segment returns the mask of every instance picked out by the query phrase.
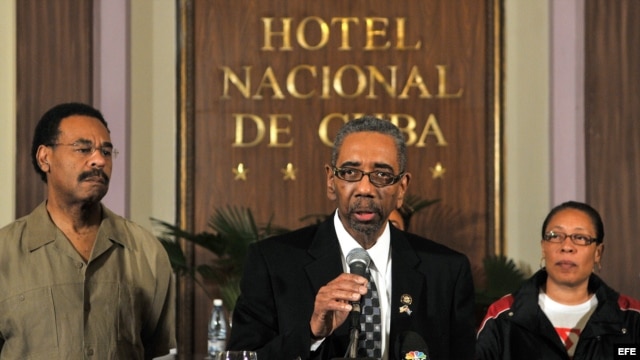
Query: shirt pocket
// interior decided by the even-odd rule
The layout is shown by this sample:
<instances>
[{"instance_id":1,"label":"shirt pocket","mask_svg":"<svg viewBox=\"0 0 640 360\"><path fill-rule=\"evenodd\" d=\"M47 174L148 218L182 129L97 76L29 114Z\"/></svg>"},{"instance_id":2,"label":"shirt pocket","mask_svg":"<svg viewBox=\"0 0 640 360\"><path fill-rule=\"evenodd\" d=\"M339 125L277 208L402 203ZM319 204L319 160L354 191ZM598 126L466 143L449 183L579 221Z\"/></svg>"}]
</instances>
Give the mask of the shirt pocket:
<instances>
[{"instance_id":1,"label":"shirt pocket","mask_svg":"<svg viewBox=\"0 0 640 360\"><path fill-rule=\"evenodd\" d=\"M2 348L2 356L8 358L40 358L45 354L57 354L58 341L52 292L49 287L26 291L10 297L0 302L0 330L5 342Z\"/></svg>"}]
</instances>

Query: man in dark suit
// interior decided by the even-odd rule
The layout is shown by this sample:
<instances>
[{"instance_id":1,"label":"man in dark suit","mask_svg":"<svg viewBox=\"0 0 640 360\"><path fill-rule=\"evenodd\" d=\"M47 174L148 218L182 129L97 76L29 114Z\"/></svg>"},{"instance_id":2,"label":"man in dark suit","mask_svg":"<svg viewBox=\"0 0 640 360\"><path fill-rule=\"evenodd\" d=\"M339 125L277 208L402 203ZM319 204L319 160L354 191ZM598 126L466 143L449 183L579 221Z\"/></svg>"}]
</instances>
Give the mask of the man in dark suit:
<instances>
[{"instance_id":1,"label":"man in dark suit","mask_svg":"<svg viewBox=\"0 0 640 360\"><path fill-rule=\"evenodd\" d=\"M341 128L335 140L331 164L326 166L327 196L338 204L335 214L325 222L253 244L249 251L241 287L241 294L234 310L229 349L257 350L259 360L328 359L346 356L349 342L349 315L353 302L358 302L367 292L367 278L348 273L347 254L355 248L365 249L371 259L371 276L380 296L382 340L380 359L397 359L400 334L411 330L425 339L431 359L473 359L475 344L473 286L469 262L465 256L433 241L399 230L389 224L388 215L402 204L411 176L406 170L406 146L400 130L388 121L367 116L349 122Z\"/></svg>"}]
</instances>

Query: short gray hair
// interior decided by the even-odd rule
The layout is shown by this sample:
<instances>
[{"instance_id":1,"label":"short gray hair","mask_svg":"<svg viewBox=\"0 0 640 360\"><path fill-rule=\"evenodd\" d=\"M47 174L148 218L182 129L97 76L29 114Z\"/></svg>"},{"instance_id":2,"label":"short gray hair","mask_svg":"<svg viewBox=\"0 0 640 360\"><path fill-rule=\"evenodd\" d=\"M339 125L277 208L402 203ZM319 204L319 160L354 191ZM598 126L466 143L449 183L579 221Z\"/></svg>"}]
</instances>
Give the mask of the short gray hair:
<instances>
[{"instance_id":1,"label":"short gray hair","mask_svg":"<svg viewBox=\"0 0 640 360\"><path fill-rule=\"evenodd\" d=\"M407 160L406 149L406 144L403 136L399 128L387 120L380 119L373 116L368 115L363 117L349 121L340 128L334 141L331 163L335 168L340 150L346 136L350 134L361 132L377 132L382 134L391 136L395 142L398 155L398 161L401 173L406 171L406 164Z\"/></svg>"}]
</instances>

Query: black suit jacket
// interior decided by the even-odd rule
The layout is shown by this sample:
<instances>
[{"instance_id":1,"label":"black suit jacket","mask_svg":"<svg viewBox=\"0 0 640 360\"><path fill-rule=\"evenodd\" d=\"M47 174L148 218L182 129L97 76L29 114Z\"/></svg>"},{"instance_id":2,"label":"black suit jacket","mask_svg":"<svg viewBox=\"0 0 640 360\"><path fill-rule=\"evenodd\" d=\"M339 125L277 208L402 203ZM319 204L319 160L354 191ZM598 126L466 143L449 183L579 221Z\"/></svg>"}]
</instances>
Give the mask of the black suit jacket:
<instances>
[{"instance_id":1,"label":"black suit jacket","mask_svg":"<svg viewBox=\"0 0 640 360\"><path fill-rule=\"evenodd\" d=\"M348 320L325 340L318 350L310 353L311 337L309 322L313 311L315 296L320 288L343 272L340 247L331 217L326 222L252 244L246 260L240 295L233 313L232 328L227 348L238 350L257 350L259 360L329 359L344 356L349 341ZM466 256L425 238L401 231L391 226L392 278L391 317L389 353L391 359L395 359L396 336L406 330L415 331L425 339L431 359L473 359L475 346L474 309L474 291L469 262ZM400 312L402 294L412 296L411 315Z\"/></svg>"}]
</instances>

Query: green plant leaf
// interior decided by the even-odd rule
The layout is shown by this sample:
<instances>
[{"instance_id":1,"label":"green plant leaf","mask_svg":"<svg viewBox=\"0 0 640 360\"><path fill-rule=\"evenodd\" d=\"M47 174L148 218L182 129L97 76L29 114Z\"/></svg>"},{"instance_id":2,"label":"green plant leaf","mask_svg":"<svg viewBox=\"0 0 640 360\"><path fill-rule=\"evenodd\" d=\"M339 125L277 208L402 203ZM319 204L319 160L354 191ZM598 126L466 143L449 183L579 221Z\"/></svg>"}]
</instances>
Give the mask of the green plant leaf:
<instances>
[{"instance_id":1,"label":"green plant leaf","mask_svg":"<svg viewBox=\"0 0 640 360\"><path fill-rule=\"evenodd\" d=\"M190 277L207 292L202 280L211 281L216 283L227 309L232 310L239 292L239 285L248 249L250 244L270 236L287 232L290 230L272 224L273 215L264 227L258 226L250 209L244 207L226 206L215 210L207 224L211 232L192 233L182 229L178 226L153 218L150 220L159 228L161 233L158 237L168 254L174 271L177 275ZM179 238L199 246L215 255L212 263L189 265L180 244ZM206 293L211 298L212 294Z\"/></svg>"},{"instance_id":2,"label":"green plant leaf","mask_svg":"<svg viewBox=\"0 0 640 360\"><path fill-rule=\"evenodd\" d=\"M489 256L483 259L484 287L476 295L476 302L488 304L507 294L511 293L518 289L529 276L516 265L514 261L502 255L497 256Z\"/></svg>"}]
</instances>

